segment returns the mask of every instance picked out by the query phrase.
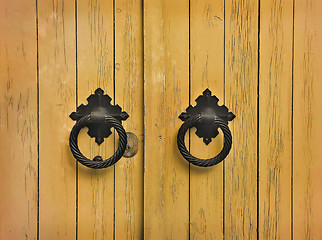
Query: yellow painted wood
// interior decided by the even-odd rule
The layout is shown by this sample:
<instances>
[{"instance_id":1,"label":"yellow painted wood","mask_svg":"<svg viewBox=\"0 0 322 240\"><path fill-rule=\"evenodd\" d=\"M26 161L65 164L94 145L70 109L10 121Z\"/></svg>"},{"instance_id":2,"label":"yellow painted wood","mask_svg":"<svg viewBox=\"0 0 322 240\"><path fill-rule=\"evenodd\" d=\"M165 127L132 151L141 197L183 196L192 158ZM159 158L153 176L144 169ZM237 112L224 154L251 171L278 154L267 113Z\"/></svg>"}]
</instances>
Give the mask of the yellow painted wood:
<instances>
[{"instance_id":1,"label":"yellow painted wood","mask_svg":"<svg viewBox=\"0 0 322 240\"><path fill-rule=\"evenodd\" d=\"M260 63L259 101L260 120L259 131L260 135L259 144L259 158L260 162L259 181L260 199L259 206L260 212L259 235L261 239L289 239L291 236L291 183L292 143L292 45L293 33L292 29L293 15L293 10L292 1L261 1Z\"/></svg>"},{"instance_id":2,"label":"yellow painted wood","mask_svg":"<svg viewBox=\"0 0 322 240\"><path fill-rule=\"evenodd\" d=\"M190 37L191 41L191 104L196 105L195 99L208 87L220 100L219 104L223 104L224 98L224 1L193 0L190 7L191 11L190 17L191 25ZM191 217L190 222L191 229L190 235L191 239L223 239L223 162L215 166L207 168L202 168L191 165L190 175L190 213ZM195 135L195 129L191 129L191 153L195 156L201 158L210 158L215 156L221 151L223 144L223 136L221 132L209 145L205 145L202 139Z\"/></svg>"},{"instance_id":3,"label":"yellow painted wood","mask_svg":"<svg viewBox=\"0 0 322 240\"><path fill-rule=\"evenodd\" d=\"M322 89L322 52L321 43L322 39L321 18L322 1L308 1L295 0L294 27L294 130L294 180L293 185L294 191L293 196L294 206L293 215L294 231L293 233L294 239L322 239L322 210L321 206L322 192L321 186L322 178L321 144L322 138L322 129L321 125L322 113L322 97L321 93Z\"/></svg>"},{"instance_id":4,"label":"yellow painted wood","mask_svg":"<svg viewBox=\"0 0 322 240\"><path fill-rule=\"evenodd\" d=\"M292 0L282 1L275 1L261 1L260 22L260 67L259 90L259 132L260 136L259 141L259 229L259 235L260 239L290 239L291 235L291 183L292 143L292 71L293 11Z\"/></svg>"},{"instance_id":5,"label":"yellow painted wood","mask_svg":"<svg viewBox=\"0 0 322 240\"><path fill-rule=\"evenodd\" d=\"M103 1L40 1L31 3L24 0L13 2L0 0L0 169L0 239L36 239L39 230L39 239L76 239L106 239L223 239L260 239L322 239L321 176L322 165L320 145L322 133L321 121L322 100L320 96L322 88L321 16L322 2L315 0L309 2L301 0L293 0L273 1L227 1L193 0L166 0L142 1L137 0ZM122 158L115 166L102 170L93 170L77 164L70 151L68 141L73 122L68 116L99 86L111 96L130 116L124 124L125 129L137 135L139 139L139 152L132 158ZM195 105L195 100L207 87L237 116L229 125L233 135L233 148L223 163L210 168L199 168L188 164L179 153L176 143L177 132L183 122L177 117L190 103ZM80 132L79 143L81 151L91 159L98 154L106 158L114 153L118 136L113 134L99 147L88 135L86 127ZM191 150L193 155L206 158L216 155L222 149L222 133L207 146L194 133L194 128L191 132ZM37 229L38 213L38 146L39 150L39 229ZM39 55L39 87L37 83L37 59ZM37 16L39 47L37 56ZM260 31L258 36L258 17L260 17Z\"/></svg>"},{"instance_id":6,"label":"yellow painted wood","mask_svg":"<svg viewBox=\"0 0 322 240\"><path fill-rule=\"evenodd\" d=\"M114 100L113 79L114 74L113 57L114 53L113 40L113 1L82 1L77 1L77 51L78 83L78 105L82 104L87 104L86 98L91 94L99 87L103 89L112 99L111 104ZM78 169L78 239L113 239L114 229L114 166L101 170L91 169L79 164ZM105 159L114 154L114 134L105 139L103 144L98 146L94 138L90 138L87 133L87 127L80 132L79 141L80 149L87 157L91 159L100 154Z\"/></svg>"},{"instance_id":7,"label":"yellow painted wood","mask_svg":"<svg viewBox=\"0 0 322 240\"><path fill-rule=\"evenodd\" d=\"M164 0L144 1L144 89L145 133L145 144L144 149L145 153L144 198L144 238L149 239L187 239L189 234L189 165L181 156L176 145L177 131L182 123L178 116L186 108L189 102L189 2L185 0L176 1Z\"/></svg>"},{"instance_id":8,"label":"yellow painted wood","mask_svg":"<svg viewBox=\"0 0 322 240\"><path fill-rule=\"evenodd\" d=\"M233 145L229 155L225 161L225 192L224 199L225 203L224 230L226 239L251 239L256 238L257 216L257 100L258 38L258 1L225 1L225 8L225 103L230 110L237 116L229 125L233 138Z\"/></svg>"},{"instance_id":9,"label":"yellow painted wood","mask_svg":"<svg viewBox=\"0 0 322 240\"><path fill-rule=\"evenodd\" d=\"M76 227L76 164L69 148L69 134L73 123L68 116L75 108L76 101L75 80L75 58L76 54L75 39L75 13L74 2L68 1L57 1L53 2L45 1L38 1L39 30L39 128L40 132L39 147L39 189L39 239L75 239Z\"/></svg>"},{"instance_id":10,"label":"yellow painted wood","mask_svg":"<svg viewBox=\"0 0 322 240\"><path fill-rule=\"evenodd\" d=\"M115 166L115 239L143 239L143 128L144 124L143 113L143 30L142 1L138 0L133 1L125 0L115 1L115 60L116 64L115 79L115 100L130 116L123 124L126 131L134 133L139 138L138 152L133 158L122 158Z\"/></svg>"},{"instance_id":11,"label":"yellow painted wood","mask_svg":"<svg viewBox=\"0 0 322 240\"><path fill-rule=\"evenodd\" d=\"M1 171L0 176L0 239L35 239L37 235L37 207L38 157L37 144L38 140L37 119L37 53L36 30L36 13L35 2L31 2L23 0L13 2L0 0L0 100L0 167Z\"/></svg>"}]
</instances>

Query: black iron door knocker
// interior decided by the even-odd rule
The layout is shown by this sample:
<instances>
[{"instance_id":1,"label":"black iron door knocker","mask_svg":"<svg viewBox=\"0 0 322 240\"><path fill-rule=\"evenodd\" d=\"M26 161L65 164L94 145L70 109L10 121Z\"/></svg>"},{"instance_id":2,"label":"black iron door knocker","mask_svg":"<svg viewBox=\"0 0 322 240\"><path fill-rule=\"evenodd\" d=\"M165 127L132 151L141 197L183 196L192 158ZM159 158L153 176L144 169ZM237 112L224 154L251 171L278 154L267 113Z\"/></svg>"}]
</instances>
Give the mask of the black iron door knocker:
<instances>
[{"instance_id":1,"label":"black iron door knocker","mask_svg":"<svg viewBox=\"0 0 322 240\"><path fill-rule=\"evenodd\" d=\"M97 169L109 167L117 162L121 158L125 151L127 146L127 134L122 125L121 121L125 121L129 116L126 112L122 111L120 105L111 105L111 99L108 95L104 95L104 91L99 88L95 92L95 94L91 94L87 99L88 103L86 106L82 104L77 107L77 111L70 114L70 118L77 121L70 134L69 143L71 151L76 160L85 166ZM93 138L95 137L95 142L100 145L105 139L111 135L111 129L113 126L119 136L119 142L117 151L115 152L113 156L105 160L103 160L101 156L97 156L92 160L89 159L80 152L77 139L80 131L84 127L89 127L88 135Z\"/></svg>"},{"instance_id":2,"label":"black iron door knocker","mask_svg":"<svg viewBox=\"0 0 322 240\"><path fill-rule=\"evenodd\" d=\"M214 166L224 160L229 153L232 145L232 137L231 132L228 126L228 121L234 120L235 116L232 112L228 112L228 108L225 106L219 106L218 103L219 99L215 96L211 96L211 90L207 89L196 99L197 105L195 106L190 105L179 117L184 122L180 128L177 137L177 145L182 156L189 162L197 166L204 167ZM222 130L224 137L224 143L223 148L217 156L209 159L200 159L193 156L190 153L187 149L184 141L185 135L188 129L193 127L197 127L196 135L201 138L203 138L204 143L207 145L211 142L211 138L215 138L219 133L218 128Z\"/></svg>"}]
</instances>

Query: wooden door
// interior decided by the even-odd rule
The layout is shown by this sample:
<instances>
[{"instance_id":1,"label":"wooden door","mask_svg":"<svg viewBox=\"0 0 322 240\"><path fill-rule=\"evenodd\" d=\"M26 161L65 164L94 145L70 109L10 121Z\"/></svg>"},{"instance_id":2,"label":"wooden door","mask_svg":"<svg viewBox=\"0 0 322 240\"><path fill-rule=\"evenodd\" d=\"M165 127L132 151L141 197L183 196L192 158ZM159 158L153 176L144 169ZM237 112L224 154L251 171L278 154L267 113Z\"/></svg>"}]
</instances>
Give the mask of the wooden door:
<instances>
[{"instance_id":1,"label":"wooden door","mask_svg":"<svg viewBox=\"0 0 322 240\"><path fill-rule=\"evenodd\" d=\"M322 239L322 180L321 135L322 83L321 74L322 54L321 1L287 0L257 0L243 1L221 0L87 0L58 0L14 1L0 0L0 239L255 239ZM131 116L122 124L126 130L135 134L139 140L139 150L135 157L122 159L113 166L102 170L89 169L77 163L70 151L68 143L69 134L74 123L68 116L99 86ZM201 168L188 164L177 149L176 136L182 122L178 117L208 87L237 117L229 124L233 137L233 147L227 158L220 164L207 168ZM111 135L99 148L83 128L78 139L81 151L88 157L112 155L117 145L118 134ZM207 146L194 133L193 128L186 138L190 152L197 157L213 157L221 150L223 143L222 133Z\"/></svg>"}]
</instances>

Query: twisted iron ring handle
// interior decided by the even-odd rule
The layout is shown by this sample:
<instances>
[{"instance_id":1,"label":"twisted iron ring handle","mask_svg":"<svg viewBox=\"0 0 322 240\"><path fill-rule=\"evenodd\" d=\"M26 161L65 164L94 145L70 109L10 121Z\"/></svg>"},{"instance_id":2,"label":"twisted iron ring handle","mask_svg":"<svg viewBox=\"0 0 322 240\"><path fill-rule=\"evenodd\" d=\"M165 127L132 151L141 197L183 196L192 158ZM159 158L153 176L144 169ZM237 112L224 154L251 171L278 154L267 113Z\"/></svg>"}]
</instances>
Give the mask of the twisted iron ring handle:
<instances>
[{"instance_id":1,"label":"twisted iron ring handle","mask_svg":"<svg viewBox=\"0 0 322 240\"><path fill-rule=\"evenodd\" d=\"M216 156L212 158L208 159L200 159L193 156L190 153L186 148L184 140L187 130L201 123L201 118L202 118L201 114L190 117L184 122L180 128L177 137L177 144L180 152L183 157L189 162L197 166L202 167L209 167L217 164L224 160L229 153L232 145L232 137L231 132L227 124L219 117L215 116L214 118L214 122L222 131L224 135L224 144L223 148L220 153Z\"/></svg>"},{"instance_id":2,"label":"twisted iron ring handle","mask_svg":"<svg viewBox=\"0 0 322 240\"><path fill-rule=\"evenodd\" d=\"M87 126L91 123L92 119L91 120L91 115L86 115L79 120L74 126L70 134L69 143L72 153L76 160L85 166L96 169L106 168L116 163L123 155L126 149L127 141L127 136L122 124L117 121L114 117L107 115L105 117L105 122L115 128L119 135L119 143L117 151L115 152L113 156L105 160L103 160L101 156L97 156L92 160L85 157L79 150L77 138L80 131L83 127Z\"/></svg>"}]
</instances>

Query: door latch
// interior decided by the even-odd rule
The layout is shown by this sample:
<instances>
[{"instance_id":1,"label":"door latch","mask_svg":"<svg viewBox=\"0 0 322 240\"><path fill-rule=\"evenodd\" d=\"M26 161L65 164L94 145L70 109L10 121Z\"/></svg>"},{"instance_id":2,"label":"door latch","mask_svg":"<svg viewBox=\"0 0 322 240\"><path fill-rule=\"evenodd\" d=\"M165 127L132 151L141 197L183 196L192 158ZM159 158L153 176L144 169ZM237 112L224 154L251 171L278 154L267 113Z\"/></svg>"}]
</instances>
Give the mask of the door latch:
<instances>
[{"instance_id":1,"label":"door latch","mask_svg":"<svg viewBox=\"0 0 322 240\"><path fill-rule=\"evenodd\" d=\"M112 105L111 102L112 99L107 95L104 92L100 87L95 92L95 94L91 94L87 99L88 103L86 106L82 104L77 107L77 111L70 114L70 118L76 122L70 134L69 143L72 153L78 162L88 167L97 169L109 167L117 162L121 158L125 151L127 146L127 135L122 125L122 121L124 121L130 116L118 105ZM83 127L88 127L88 134L91 138L95 138L95 142L99 145L103 143L104 139L110 136L112 126L116 130L119 136L119 142L117 151L109 159L103 160L101 156L97 156L92 160L89 159L80 152L77 139L80 131Z\"/></svg>"},{"instance_id":2,"label":"door latch","mask_svg":"<svg viewBox=\"0 0 322 240\"><path fill-rule=\"evenodd\" d=\"M191 163L198 166L203 167L213 166L213 165L217 164L226 158L231 148L232 142L232 136L230 130L228 126L228 121L232 121L235 117L235 116L232 112L228 112L228 108L224 105L220 106L218 104L219 99L214 95L212 97L210 89L206 89L203 93L203 95L201 95L196 99L197 105L195 106L190 105L179 117L184 122L180 128L177 137L177 144L180 152L185 159ZM224 135L224 145L222 151L218 155L213 158L207 159L200 159L192 156L185 146L184 137L188 129L193 127L197 128L196 134L199 138L203 138L204 143L207 145L219 134L218 129L219 127L221 129Z\"/></svg>"}]
</instances>

